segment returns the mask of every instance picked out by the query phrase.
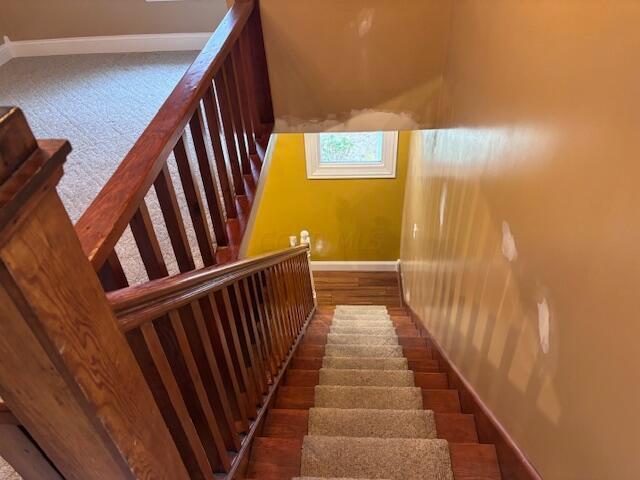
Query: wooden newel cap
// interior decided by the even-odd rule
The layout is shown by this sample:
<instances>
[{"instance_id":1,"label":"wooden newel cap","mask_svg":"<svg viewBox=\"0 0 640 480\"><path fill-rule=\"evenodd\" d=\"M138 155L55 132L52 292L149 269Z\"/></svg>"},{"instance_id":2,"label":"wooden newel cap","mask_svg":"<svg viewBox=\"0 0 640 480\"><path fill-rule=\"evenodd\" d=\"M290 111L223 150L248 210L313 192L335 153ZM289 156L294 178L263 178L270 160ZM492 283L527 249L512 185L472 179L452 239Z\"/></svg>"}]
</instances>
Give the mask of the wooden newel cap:
<instances>
[{"instance_id":1,"label":"wooden newel cap","mask_svg":"<svg viewBox=\"0 0 640 480\"><path fill-rule=\"evenodd\" d=\"M19 217L24 216L33 205L37 204L37 199L49 190L55 187L62 174L62 166L71 150L70 144L65 140L36 140L22 111L16 107L0 107L0 232L10 224L14 225L19 221Z\"/></svg>"}]
</instances>

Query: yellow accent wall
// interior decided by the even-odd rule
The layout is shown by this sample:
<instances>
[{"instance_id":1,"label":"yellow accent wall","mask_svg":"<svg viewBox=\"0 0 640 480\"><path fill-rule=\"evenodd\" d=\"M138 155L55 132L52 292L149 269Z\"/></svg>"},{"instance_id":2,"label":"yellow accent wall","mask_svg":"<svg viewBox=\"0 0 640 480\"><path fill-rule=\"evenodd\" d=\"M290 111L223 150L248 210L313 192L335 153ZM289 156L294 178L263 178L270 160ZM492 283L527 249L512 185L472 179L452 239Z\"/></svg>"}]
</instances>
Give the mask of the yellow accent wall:
<instances>
[{"instance_id":1,"label":"yellow accent wall","mask_svg":"<svg viewBox=\"0 0 640 480\"><path fill-rule=\"evenodd\" d=\"M395 179L369 179L309 180L306 176L304 138L303 134L279 134L277 138L262 197L259 201L257 213L248 246L247 255L251 256L287 247L289 235L298 235L303 228L309 231L312 239L312 260L327 261L372 261L395 260L399 257L400 233L410 134L401 132L399 136L397 174Z\"/></svg>"}]
</instances>

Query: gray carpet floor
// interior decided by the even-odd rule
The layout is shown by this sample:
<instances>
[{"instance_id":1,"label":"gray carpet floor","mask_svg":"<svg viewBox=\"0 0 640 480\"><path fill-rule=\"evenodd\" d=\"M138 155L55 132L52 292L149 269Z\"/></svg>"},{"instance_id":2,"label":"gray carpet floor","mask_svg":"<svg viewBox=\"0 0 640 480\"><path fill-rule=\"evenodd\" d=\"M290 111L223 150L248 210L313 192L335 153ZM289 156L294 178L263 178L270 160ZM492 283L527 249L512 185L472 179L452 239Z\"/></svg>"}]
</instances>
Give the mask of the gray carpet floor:
<instances>
[{"instance_id":1,"label":"gray carpet floor","mask_svg":"<svg viewBox=\"0 0 640 480\"><path fill-rule=\"evenodd\" d=\"M53 56L14 59L0 67L0 105L17 106L23 109L37 138L65 138L70 140L73 150L65 166L65 173L58 187L58 191L71 218L74 223L86 209L148 124L195 57L198 52L162 52L148 53ZM116 249L131 285L148 279L128 228ZM178 273L167 234L162 221L154 189L147 196L147 201L159 241L170 273ZM192 249L197 244L187 211L175 165L171 157L169 165ZM198 252L193 251L197 266L202 266Z\"/></svg>"},{"instance_id":2,"label":"gray carpet floor","mask_svg":"<svg viewBox=\"0 0 640 480\"><path fill-rule=\"evenodd\" d=\"M148 124L195 57L198 52L163 52L161 53L82 55L23 58L13 59L0 67L0 106L19 106L24 112L37 138L65 138L70 140L73 150L65 166L65 173L57 189L71 218L75 222L88 206ZM128 230L117 248L130 283L145 281L146 275ZM162 230L157 202L153 192L148 196L150 209L163 251L170 248L166 230ZM0 457L0 480L18 478ZM176 263L167 262L171 272L177 272ZM180 201L182 192L178 181L176 186ZM170 164L172 175L176 178L175 168Z\"/></svg>"}]
</instances>

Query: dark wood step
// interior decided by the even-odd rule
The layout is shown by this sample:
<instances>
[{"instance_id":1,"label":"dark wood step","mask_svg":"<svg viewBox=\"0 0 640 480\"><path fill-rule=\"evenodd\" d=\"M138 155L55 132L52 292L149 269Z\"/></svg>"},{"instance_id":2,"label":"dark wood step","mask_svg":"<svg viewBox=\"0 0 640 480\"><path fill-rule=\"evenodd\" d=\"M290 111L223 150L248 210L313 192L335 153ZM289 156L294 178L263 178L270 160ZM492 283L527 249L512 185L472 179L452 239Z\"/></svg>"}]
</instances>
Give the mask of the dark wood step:
<instances>
[{"instance_id":1,"label":"dark wood step","mask_svg":"<svg viewBox=\"0 0 640 480\"><path fill-rule=\"evenodd\" d=\"M408 365L409 369L415 372L436 373L441 371L440 366L438 361L433 359L424 359L420 360L408 360Z\"/></svg>"},{"instance_id":2,"label":"dark wood step","mask_svg":"<svg viewBox=\"0 0 640 480\"><path fill-rule=\"evenodd\" d=\"M461 413L461 410L458 391L451 389L426 389L422 388L423 405L425 409L432 410L437 413Z\"/></svg>"},{"instance_id":3,"label":"dark wood step","mask_svg":"<svg viewBox=\"0 0 640 480\"><path fill-rule=\"evenodd\" d=\"M279 409L275 408L269 410L263 427L262 436L269 437L292 438L301 438L308 433L308 419L309 415L308 410L298 409Z\"/></svg>"},{"instance_id":4,"label":"dark wood step","mask_svg":"<svg viewBox=\"0 0 640 480\"><path fill-rule=\"evenodd\" d=\"M281 386L278 392L275 403L275 408L286 409L308 409L314 406L314 387L297 387Z\"/></svg>"},{"instance_id":5,"label":"dark wood step","mask_svg":"<svg viewBox=\"0 0 640 480\"><path fill-rule=\"evenodd\" d=\"M414 372L415 384L418 387L429 389L449 389L448 377L446 373L434 373Z\"/></svg>"},{"instance_id":6,"label":"dark wood step","mask_svg":"<svg viewBox=\"0 0 640 480\"><path fill-rule=\"evenodd\" d=\"M295 356L290 363L290 369L315 370L322 368L323 361L323 357L303 357ZM436 373L440 372L439 361L432 359L425 359L423 360L409 360L408 363L409 369L415 372Z\"/></svg>"},{"instance_id":7,"label":"dark wood step","mask_svg":"<svg viewBox=\"0 0 640 480\"><path fill-rule=\"evenodd\" d=\"M322 368L323 361L323 357L293 357L288 368L292 369L315 370Z\"/></svg>"},{"instance_id":8,"label":"dark wood step","mask_svg":"<svg viewBox=\"0 0 640 480\"><path fill-rule=\"evenodd\" d=\"M292 438L303 438L308 432L308 410L298 409L271 409L267 415L261 436L269 437ZM473 414L436 413L435 418L438 437L454 443L479 443Z\"/></svg>"},{"instance_id":9,"label":"dark wood step","mask_svg":"<svg viewBox=\"0 0 640 480\"><path fill-rule=\"evenodd\" d=\"M325 349L325 344L320 344L306 343L303 341L298 347L295 353L294 357L317 357L321 358L324 357ZM404 356L409 360L429 360L433 359L433 356L431 348L426 346L420 346L418 347L403 347Z\"/></svg>"},{"instance_id":10,"label":"dark wood step","mask_svg":"<svg viewBox=\"0 0 640 480\"><path fill-rule=\"evenodd\" d=\"M291 438L257 437L252 447L251 457L246 474L246 478L250 478L264 480L280 480L289 479L300 475L300 471L302 440L301 438Z\"/></svg>"},{"instance_id":11,"label":"dark wood step","mask_svg":"<svg viewBox=\"0 0 640 480\"><path fill-rule=\"evenodd\" d=\"M415 347L430 346L430 342L426 337L412 336L398 336L398 344L404 347ZM301 345L325 345L327 342L327 333L319 333L316 331L307 332L301 341Z\"/></svg>"},{"instance_id":12,"label":"dark wood step","mask_svg":"<svg viewBox=\"0 0 640 480\"><path fill-rule=\"evenodd\" d=\"M479 443L474 416L470 414L452 413L435 413L436 427L438 438L445 439L450 442L457 443Z\"/></svg>"},{"instance_id":13,"label":"dark wood step","mask_svg":"<svg viewBox=\"0 0 640 480\"><path fill-rule=\"evenodd\" d=\"M253 445L251 459L248 466L246 478L266 480L284 480L300 475L302 438L257 437ZM494 445L471 443L449 443L453 471L455 480L500 480L501 477Z\"/></svg>"},{"instance_id":14,"label":"dark wood step","mask_svg":"<svg viewBox=\"0 0 640 480\"><path fill-rule=\"evenodd\" d=\"M462 444L452 443L449 445L452 464L452 468L455 480L501 480L501 475L500 470L494 445L484 444Z\"/></svg>"},{"instance_id":15,"label":"dark wood step","mask_svg":"<svg viewBox=\"0 0 640 480\"><path fill-rule=\"evenodd\" d=\"M290 368L286 373L284 381L284 385L289 386L312 387L318 385L319 381L319 370L306 370L292 369Z\"/></svg>"},{"instance_id":16,"label":"dark wood step","mask_svg":"<svg viewBox=\"0 0 640 480\"><path fill-rule=\"evenodd\" d=\"M331 328L331 324L325 322L317 323L311 322L307 329L307 334L313 333L314 334L324 334L329 333ZM406 325L396 326L394 324L394 328L397 335L402 336L421 336L420 331L412 325L410 326Z\"/></svg>"},{"instance_id":17,"label":"dark wood step","mask_svg":"<svg viewBox=\"0 0 640 480\"><path fill-rule=\"evenodd\" d=\"M310 386L285 386L279 389L275 404L275 408L291 409L308 409L314 406L314 387ZM425 409L432 410L437 413L461 413L458 391L449 389L426 389L422 389L423 404Z\"/></svg>"}]
</instances>

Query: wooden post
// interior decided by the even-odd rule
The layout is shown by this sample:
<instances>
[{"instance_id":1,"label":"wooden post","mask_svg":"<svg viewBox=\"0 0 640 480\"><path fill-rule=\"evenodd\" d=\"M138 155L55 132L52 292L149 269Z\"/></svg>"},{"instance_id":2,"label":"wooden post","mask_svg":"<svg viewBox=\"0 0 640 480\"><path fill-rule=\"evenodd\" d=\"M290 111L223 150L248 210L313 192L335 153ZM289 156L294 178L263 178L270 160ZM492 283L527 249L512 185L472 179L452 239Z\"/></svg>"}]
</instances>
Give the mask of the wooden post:
<instances>
[{"instance_id":1,"label":"wooden post","mask_svg":"<svg viewBox=\"0 0 640 480\"><path fill-rule=\"evenodd\" d=\"M36 141L20 109L0 108L0 306L0 396L60 472L66 479L187 479L188 475L159 410L109 305L95 273L83 252L70 220L54 188L62 175L62 165L71 149L68 142L60 140Z\"/></svg>"}]
</instances>

